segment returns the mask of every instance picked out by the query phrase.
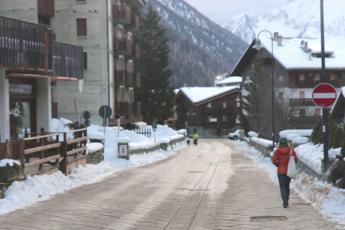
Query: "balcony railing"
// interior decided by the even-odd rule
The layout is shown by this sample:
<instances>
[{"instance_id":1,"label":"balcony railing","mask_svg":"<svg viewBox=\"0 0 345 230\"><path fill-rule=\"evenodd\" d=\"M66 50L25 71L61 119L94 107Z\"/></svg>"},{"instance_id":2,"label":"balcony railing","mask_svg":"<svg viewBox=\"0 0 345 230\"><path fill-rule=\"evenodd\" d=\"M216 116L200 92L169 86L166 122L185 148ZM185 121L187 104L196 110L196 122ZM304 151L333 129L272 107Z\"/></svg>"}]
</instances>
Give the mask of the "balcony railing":
<instances>
[{"instance_id":1,"label":"balcony railing","mask_svg":"<svg viewBox=\"0 0 345 230\"><path fill-rule=\"evenodd\" d=\"M132 46L133 48L133 56L135 59L139 59L140 57L140 46L136 44Z\"/></svg>"},{"instance_id":2,"label":"balcony railing","mask_svg":"<svg viewBox=\"0 0 345 230\"><path fill-rule=\"evenodd\" d=\"M82 79L84 71L84 62L83 47L57 42L53 42L53 73L55 77L66 77L71 78Z\"/></svg>"},{"instance_id":3,"label":"balcony railing","mask_svg":"<svg viewBox=\"0 0 345 230\"><path fill-rule=\"evenodd\" d=\"M132 41L131 41L127 39L123 39L116 41L116 51L119 55L120 54L131 56L132 54L132 49L133 45Z\"/></svg>"},{"instance_id":4,"label":"balcony railing","mask_svg":"<svg viewBox=\"0 0 345 230\"><path fill-rule=\"evenodd\" d=\"M52 35L48 28L44 26L25 22L4 17L0 17L0 66L10 68L30 69L31 70L45 70L52 69Z\"/></svg>"},{"instance_id":5,"label":"balcony railing","mask_svg":"<svg viewBox=\"0 0 345 230\"><path fill-rule=\"evenodd\" d=\"M114 24L130 24L131 22L131 11L130 7L129 7L125 5L114 5L112 6L113 16Z\"/></svg>"}]
</instances>

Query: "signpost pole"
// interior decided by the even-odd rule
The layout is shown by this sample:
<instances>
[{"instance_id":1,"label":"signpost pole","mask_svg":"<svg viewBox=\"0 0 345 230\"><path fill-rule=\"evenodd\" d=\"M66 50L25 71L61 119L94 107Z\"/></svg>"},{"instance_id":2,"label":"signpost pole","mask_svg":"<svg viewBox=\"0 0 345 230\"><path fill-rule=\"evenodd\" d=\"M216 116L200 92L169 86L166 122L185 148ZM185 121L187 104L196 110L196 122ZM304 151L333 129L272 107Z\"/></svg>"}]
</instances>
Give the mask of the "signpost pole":
<instances>
[{"instance_id":1,"label":"signpost pole","mask_svg":"<svg viewBox=\"0 0 345 230\"><path fill-rule=\"evenodd\" d=\"M320 0L320 12L321 32L321 64L322 62L321 71L321 82L325 83L326 81L325 60L325 46L324 25L324 1ZM324 148L324 160L323 164L325 173L327 170L329 158L328 153L328 109L323 107L322 112L322 133Z\"/></svg>"}]
</instances>

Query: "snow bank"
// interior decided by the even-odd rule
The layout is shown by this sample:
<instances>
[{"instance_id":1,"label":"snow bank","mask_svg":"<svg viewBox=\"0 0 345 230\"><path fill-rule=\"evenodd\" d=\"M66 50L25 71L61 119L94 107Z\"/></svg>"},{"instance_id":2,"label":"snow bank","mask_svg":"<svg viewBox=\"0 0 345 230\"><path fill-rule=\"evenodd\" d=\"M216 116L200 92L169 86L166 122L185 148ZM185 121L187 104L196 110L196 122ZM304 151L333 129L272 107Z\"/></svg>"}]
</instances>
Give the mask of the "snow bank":
<instances>
[{"instance_id":1,"label":"snow bank","mask_svg":"<svg viewBox=\"0 0 345 230\"><path fill-rule=\"evenodd\" d=\"M103 150L104 147L103 144L99 143L87 143L86 148L87 146L87 152L89 153L93 153Z\"/></svg>"},{"instance_id":2,"label":"snow bank","mask_svg":"<svg viewBox=\"0 0 345 230\"><path fill-rule=\"evenodd\" d=\"M62 118L58 119L52 119L51 122L51 127L50 127L52 132L63 132L67 133L67 137L68 139L72 139L74 138L73 133L68 127L67 125L73 123L72 121ZM63 135L60 135L60 140L64 139L63 138Z\"/></svg>"},{"instance_id":3,"label":"snow bank","mask_svg":"<svg viewBox=\"0 0 345 230\"><path fill-rule=\"evenodd\" d=\"M304 144L300 145L295 149L298 157L304 163L314 171L320 175L322 174L322 160L324 159L323 146L322 144L318 145L314 145L313 143L306 143L308 144ZM340 154L340 148L338 149L333 149L329 150L329 157L335 159L336 155Z\"/></svg>"},{"instance_id":4,"label":"snow bank","mask_svg":"<svg viewBox=\"0 0 345 230\"><path fill-rule=\"evenodd\" d=\"M0 160L0 167L6 167L8 166L13 167L15 164L20 166L21 165L19 161L14 160L10 159L2 159L4 160Z\"/></svg>"},{"instance_id":5,"label":"snow bank","mask_svg":"<svg viewBox=\"0 0 345 230\"><path fill-rule=\"evenodd\" d=\"M248 134L249 137L258 137L259 136L256 132L252 131L249 131Z\"/></svg>"},{"instance_id":6,"label":"snow bank","mask_svg":"<svg viewBox=\"0 0 345 230\"><path fill-rule=\"evenodd\" d=\"M330 184L319 181L317 179L303 173L300 173L294 181L293 179L291 186L299 195L302 198L316 208L323 216L332 221L345 226L345 189L340 189L335 187ZM236 142L236 148L240 149L245 152L255 161L258 166L266 171L274 183L275 182L278 186L278 182L276 172L276 168L271 162L270 158L262 156L264 155L254 148L249 146L244 142ZM333 154L339 150L333 150Z\"/></svg>"},{"instance_id":7,"label":"snow bank","mask_svg":"<svg viewBox=\"0 0 345 230\"><path fill-rule=\"evenodd\" d=\"M312 133L313 130L311 129L293 129L289 130L284 130L280 132L279 133L280 137L283 137L288 138L288 135L295 134L299 135L300 136L306 137L310 137Z\"/></svg>"},{"instance_id":8,"label":"snow bank","mask_svg":"<svg viewBox=\"0 0 345 230\"><path fill-rule=\"evenodd\" d=\"M251 137L250 140L258 144L267 148L268 148L272 147L272 141L270 140L268 140L256 137Z\"/></svg>"}]
</instances>

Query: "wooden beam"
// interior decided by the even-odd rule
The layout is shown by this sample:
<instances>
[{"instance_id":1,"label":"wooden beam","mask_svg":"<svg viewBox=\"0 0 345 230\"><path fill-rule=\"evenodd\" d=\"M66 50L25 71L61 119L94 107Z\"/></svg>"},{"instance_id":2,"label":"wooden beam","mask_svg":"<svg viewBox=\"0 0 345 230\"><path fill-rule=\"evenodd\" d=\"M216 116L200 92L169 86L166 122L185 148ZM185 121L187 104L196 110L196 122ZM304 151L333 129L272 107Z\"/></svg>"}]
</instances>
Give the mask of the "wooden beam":
<instances>
[{"instance_id":1,"label":"wooden beam","mask_svg":"<svg viewBox=\"0 0 345 230\"><path fill-rule=\"evenodd\" d=\"M47 162L56 160L60 159L60 155L55 155L53 156L52 156L38 160L33 161L28 163L25 163L24 167L30 167L42 164Z\"/></svg>"},{"instance_id":2,"label":"wooden beam","mask_svg":"<svg viewBox=\"0 0 345 230\"><path fill-rule=\"evenodd\" d=\"M82 137L78 138L70 140L67 141L67 145L69 145L82 142L86 142L88 139L88 137Z\"/></svg>"},{"instance_id":3,"label":"wooden beam","mask_svg":"<svg viewBox=\"0 0 345 230\"><path fill-rule=\"evenodd\" d=\"M26 155L39 152L48 150L53 149L59 148L61 145L61 143L53 143L55 144L51 144L43 146L32 148L24 150L24 155Z\"/></svg>"}]
</instances>

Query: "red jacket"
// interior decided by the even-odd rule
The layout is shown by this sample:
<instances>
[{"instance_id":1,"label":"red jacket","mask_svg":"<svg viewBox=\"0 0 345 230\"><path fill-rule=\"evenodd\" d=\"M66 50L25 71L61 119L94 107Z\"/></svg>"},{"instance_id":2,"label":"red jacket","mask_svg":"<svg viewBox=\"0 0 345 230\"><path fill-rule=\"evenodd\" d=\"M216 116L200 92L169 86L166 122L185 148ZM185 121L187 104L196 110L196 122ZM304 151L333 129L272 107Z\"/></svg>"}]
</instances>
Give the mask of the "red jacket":
<instances>
[{"instance_id":1,"label":"red jacket","mask_svg":"<svg viewBox=\"0 0 345 230\"><path fill-rule=\"evenodd\" d=\"M292 147L278 147L275 151L273 156L272 159L272 163L276 165L278 168L278 173L281 174L286 174L287 172L288 165L289 159L290 154L295 157L295 159L296 163L298 159L296 153Z\"/></svg>"}]
</instances>

